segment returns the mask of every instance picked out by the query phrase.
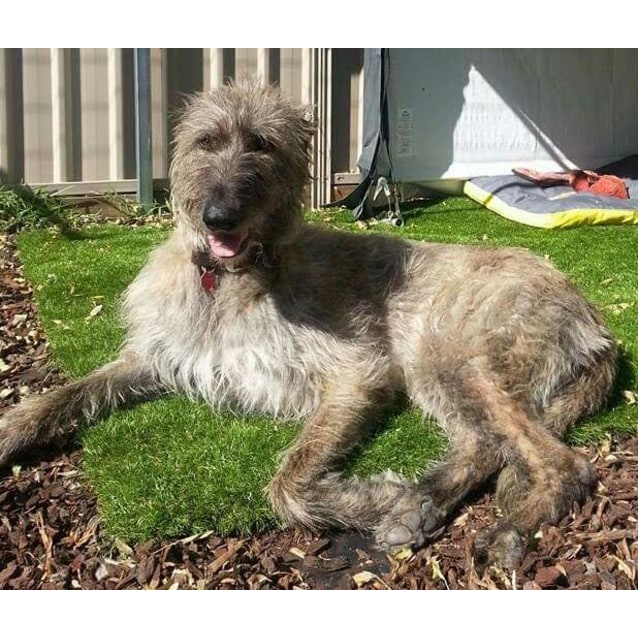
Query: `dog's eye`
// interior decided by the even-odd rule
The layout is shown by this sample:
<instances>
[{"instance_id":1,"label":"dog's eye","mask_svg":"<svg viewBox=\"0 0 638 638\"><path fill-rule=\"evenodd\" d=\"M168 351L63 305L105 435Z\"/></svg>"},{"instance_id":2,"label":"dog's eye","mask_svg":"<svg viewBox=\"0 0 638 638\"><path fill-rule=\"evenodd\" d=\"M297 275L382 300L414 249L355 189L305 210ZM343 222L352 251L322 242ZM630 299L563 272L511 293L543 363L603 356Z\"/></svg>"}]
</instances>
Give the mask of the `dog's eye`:
<instances>
[{"instance_id":1,"label":"dog's eye","mask_svg":"<svg viewBox=\"0 0 638 638\"><path fill-rule=\"evenodd\" d=\"M267 139L261 135L254 134L249 136L246 143L246 150L250 152L258 152L267 153L273 151L273 146L271 142Z\"/></svg>"},{"instance_id":2,"label":"dog's eye","mask_svg":"<svg viewBox=\"0 0 638 638\"><path fill-rule=\"evenodd\" d=\"M204 134L197 139L197 146L201 149L207 151L213 151L217 149L219 145L218 141L213 135L209 134Z\"/></svg>"}]
</instances>

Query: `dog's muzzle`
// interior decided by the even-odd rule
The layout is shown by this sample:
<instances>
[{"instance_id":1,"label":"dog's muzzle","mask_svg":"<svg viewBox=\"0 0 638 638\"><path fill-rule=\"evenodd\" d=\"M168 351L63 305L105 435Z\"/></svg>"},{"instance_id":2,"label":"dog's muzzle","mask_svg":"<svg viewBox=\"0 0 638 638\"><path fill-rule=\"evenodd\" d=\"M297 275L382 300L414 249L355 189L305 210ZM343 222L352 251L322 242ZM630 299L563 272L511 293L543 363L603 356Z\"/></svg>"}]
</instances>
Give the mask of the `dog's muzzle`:
<instances>
[{"instance_id":1,"label":"dog's muzzle","mask_svg":"<svg viewBox=\"0 0 638 638\"><path fill-rule=\"evenodd\" d=\"M203 223L212 231L224 231L229 232L239 225L241 218L239 212L229 207L223 206L219 206L213 203L209 203L204 209L202 216Z\"/></svg>"}]
</instances>

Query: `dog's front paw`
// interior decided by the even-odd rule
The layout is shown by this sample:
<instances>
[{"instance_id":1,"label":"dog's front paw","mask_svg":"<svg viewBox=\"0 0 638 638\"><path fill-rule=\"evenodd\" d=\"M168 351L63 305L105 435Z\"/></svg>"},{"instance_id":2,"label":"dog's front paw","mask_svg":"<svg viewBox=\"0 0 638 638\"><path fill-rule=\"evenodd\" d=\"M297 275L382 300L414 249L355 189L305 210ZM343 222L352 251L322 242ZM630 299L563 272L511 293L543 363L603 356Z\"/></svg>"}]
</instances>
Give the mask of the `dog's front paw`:
<instances>
[{"instance_id":1,"label":"dog's front paw","mask_svg":"<svg viewBox=\"0 0 638 638\"><path fill-rule=\"evenodd\" d=\"M416 549L424 545L442 526L446 517L446 513L435 506L430 497L418 491L414 490L403 496L392 509L383 519L375 531L375 536L377 544L386 551L393 552L405 547Z\"/></svg>"}]
</instances>

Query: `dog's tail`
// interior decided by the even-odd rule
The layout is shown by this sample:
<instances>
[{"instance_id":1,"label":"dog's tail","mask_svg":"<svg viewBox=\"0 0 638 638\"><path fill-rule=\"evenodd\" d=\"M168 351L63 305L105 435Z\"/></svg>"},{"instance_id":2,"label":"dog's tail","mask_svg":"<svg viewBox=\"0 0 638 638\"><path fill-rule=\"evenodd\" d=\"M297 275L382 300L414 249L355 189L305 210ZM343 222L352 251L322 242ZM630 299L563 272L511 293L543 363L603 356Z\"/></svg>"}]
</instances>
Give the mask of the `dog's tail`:
<instances>
[{"instance_id":1,"label":"dog's tail","mask_svg":"<svg viewBox=\"0 0 638 638\"><path fill-rule=\"evenodd\" d=\"M85 377L43 394L31 397L6 412L0 419L0 467L13 457L29 448L45 444L55 439L69 436L79 424L89 422L119 406L148 399L161 391L148 366L130 357L122 357Z\"/></svg>"}]
</instances>

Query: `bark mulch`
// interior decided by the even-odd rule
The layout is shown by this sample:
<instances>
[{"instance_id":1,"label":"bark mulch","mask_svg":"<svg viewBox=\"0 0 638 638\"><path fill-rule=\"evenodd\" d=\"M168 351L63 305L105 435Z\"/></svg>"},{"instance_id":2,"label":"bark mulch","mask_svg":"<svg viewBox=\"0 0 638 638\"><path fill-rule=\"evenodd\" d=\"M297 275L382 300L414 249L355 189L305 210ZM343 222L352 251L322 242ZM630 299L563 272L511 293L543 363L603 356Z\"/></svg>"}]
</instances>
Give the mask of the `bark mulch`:
<instances>
[{"instance_id":1,"label":"bark mulch","mask_svg":"<svg viewBox=\"0 0 638 638\"><path fill-rule=\"evenodd\" d=\"M192 538L145 542L134 546L103 536L95 497L83 479L80 449L51 447L20 461L21 465L0 470L0 589L174 589L178 588L267 589L321 588L412 589L637 589L638 583L638 436L581 450L595 463L601 481L595 497L556 526L543 526L520 568L513 575L492 569L478 574L470 555L476 532L496 521L496 506L489 493L466 505L432 544L417 553L405 552L391 558L377 551L369 540L356 534L314 536L299 530L279 530L247 537L222 537L209 533ZM44 391L65 381L62 375L51 363L45 337L37 321L30 285L24 280L12 238L0 236L0 412L30 393Z\"/></svg>"}]
</instances>

